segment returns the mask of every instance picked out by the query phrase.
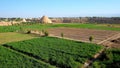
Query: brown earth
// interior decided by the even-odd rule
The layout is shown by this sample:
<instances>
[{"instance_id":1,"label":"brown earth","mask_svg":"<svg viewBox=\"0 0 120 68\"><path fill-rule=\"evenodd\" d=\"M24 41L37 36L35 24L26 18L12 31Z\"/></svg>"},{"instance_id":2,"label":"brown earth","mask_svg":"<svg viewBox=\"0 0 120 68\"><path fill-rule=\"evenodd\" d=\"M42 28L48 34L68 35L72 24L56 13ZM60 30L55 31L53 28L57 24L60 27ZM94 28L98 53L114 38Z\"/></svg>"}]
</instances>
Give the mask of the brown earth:
<instances>
[{"instance_id":1,"label":"brown earth","mask_svg":"<svg viewBox=\"0 0 120 68\"><path fill-rule=\"evenodd\" d=\"M110 41L117 44L120 44L120 38L117 39Z\"/></svg>"},{"instance_id":2,"label":"brown earth","mask_svg":"<svg viewBox=\"0 0 120 68\"><path fill-rule=\"evenodd\" d=\"M0 26L9 26L15 24L19 24L23 21L16 22L18 21L8 21L10 22L1 21L0 24Z\"/></svg>"},{"instance_id":3,"label":"brown earth","mask_svg":"<svg viewBox=\"0 0 120 68\"><path fill-rule=\"evenodd\" d=\"M106 46L111 46L109 47L115 46L120 47L120 44L117 44L110 41L114 39L111 39L113 36L115 39L120 35L117 35L117 37L115 35L120 33L120 32L114 31L99 30L91 29L87 29L73 28L51 28L53 29L48 29L48 32L51 34L49 35L56 36L60 37L61 35L61 33L63 33L65 38L67 38L71 39L85 42L89 42L89 37L92 36L94 37L93 43L102 44ZM110 43L110 45L107 44ZM112 42L112 46L111 44Z\"/></svg>"},{"instance_id":4,"label":"brown earth","mask_svg":"<svg viewBox=\"0 0 120 68\"><path fill-rule=\"evenodd\" d=\"M110 41L111 45L109 46L116 48L120 48L120 37L116 39Z\"/></svg>"}]
</instances>

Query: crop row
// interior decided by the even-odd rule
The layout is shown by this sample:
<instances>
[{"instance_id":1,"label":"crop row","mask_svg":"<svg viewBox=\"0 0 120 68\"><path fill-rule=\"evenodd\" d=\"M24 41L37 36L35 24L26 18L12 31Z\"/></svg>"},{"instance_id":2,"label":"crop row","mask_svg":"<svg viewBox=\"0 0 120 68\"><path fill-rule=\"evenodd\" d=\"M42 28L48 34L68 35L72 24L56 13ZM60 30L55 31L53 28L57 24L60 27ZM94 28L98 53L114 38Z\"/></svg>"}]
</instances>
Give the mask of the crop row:
<instances>
[{"instance_id":1,"label":"crop row","mask_svg":"<svg viewBox=\"0 0 120 68\"><path fill-rule=\"evenodd\" d=\"M22 51L34 54L35 55L39 56L40 59L46 61L44 62L49 62L49 63L60 67L69 68L76 68L80 66L88 59L93 57L93 55L97 53L101 48L102 50L102 47L95 44L86 43L73 41L69 40L61 39L50 37L40 37L42 38L37 38L29 40L18 42L5 44L7 45Z\"/></svg>"},{"instance_id":2,"label":"crop row","mask_svg":"<svg viewBox=\"0 0 120 68\"><path fill-rule=\"evenodd\" d=\"M35 67L40 68L52 68L54 67L41 61L37 61L31 58L18 53L4 47L0 46L0 68L37 68Z\"/></svg>"}]
</instances>

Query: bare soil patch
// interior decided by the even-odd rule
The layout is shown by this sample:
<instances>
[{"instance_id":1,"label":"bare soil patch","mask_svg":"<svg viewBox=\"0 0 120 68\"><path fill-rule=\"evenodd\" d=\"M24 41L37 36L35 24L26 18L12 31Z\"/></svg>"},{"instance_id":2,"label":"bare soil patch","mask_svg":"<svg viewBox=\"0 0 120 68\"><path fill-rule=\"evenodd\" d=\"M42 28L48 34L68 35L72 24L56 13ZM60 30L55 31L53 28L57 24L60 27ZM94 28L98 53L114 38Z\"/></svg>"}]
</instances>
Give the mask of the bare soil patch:
<instances>
[{"instance_id":1,"label":"bare soil patch","mask_svg":"<svg viewBox=\"0 0 120 68\"><path fill-rule=\"evenodd\" d=\"M120 38L118 38L110 41L111 45L109 46L116 48L120 48Z\"/></svg>"},{"instance_id":2,"label":"bare soil patch","mask_svg":"<svg viewBox=\"0 0 120 68\"><path fill-rule=\"evenodd\" d=\"M55 36L59 36L60 38L61 34L62 33L63 33L65 38L68 38L81 41L85 42L89 42L89 37L92 36L94 37L93 43L98 43L107 39L119 33L120 33L120 32L116 31L112 31L102 30L88 29L73 28L51 28L53 29L48 29L48 31L51 35ZM105 43L107 42L102 42Z\"/></svg>"},{"instance_id":3,"label":"bare soil patch","mask_svg":"<svg viewBox=\"0 0 120 68\"><path fill-rule=\"evenodd\" d=\"M115 40L110 41L117 44L120 44L120 38L119 38Z\"/></svg>"}]
</instances>

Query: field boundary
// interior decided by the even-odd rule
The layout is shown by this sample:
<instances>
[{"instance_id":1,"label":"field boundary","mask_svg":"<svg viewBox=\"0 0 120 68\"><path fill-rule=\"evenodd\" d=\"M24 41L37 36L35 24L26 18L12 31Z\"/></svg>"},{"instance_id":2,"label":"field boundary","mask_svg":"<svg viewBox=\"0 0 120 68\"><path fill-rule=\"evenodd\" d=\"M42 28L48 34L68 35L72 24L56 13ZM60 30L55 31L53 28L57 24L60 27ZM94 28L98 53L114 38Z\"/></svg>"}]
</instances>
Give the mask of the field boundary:
<instances>
[{"instance_id":1,"label":"field boundary","mask_svg":"<svg viewBox=\"0 0 120 68\"><path fill-rule=\"evenodd\" d=\"M116 34L115 35L108 38L96 44L101 44L107 41L113 39L111 40L116 39L120 37L120 33Z\"/></svg>"},{"instance_id":2,"label":"field boundary","mask_svg":"<svg viewBox=\"0 0 120 68\"><path fill-rule=\"evenodd\" d=\"M48 36L52 37L63 38L64 39L76 41L80 42L84 42L88 43L88 41L85 41L74 39L66 37L54 36L56 35L51 34Z\"/></svg>"}]
</instances>

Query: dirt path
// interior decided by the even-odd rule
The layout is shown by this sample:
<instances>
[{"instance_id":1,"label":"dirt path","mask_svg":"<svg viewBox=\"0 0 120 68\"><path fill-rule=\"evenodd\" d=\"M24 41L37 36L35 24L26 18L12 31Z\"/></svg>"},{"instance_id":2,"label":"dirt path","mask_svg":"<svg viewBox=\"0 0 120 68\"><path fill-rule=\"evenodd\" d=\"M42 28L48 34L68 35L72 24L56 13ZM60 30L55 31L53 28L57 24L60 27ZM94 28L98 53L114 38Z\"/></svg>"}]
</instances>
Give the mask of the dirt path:
<instances>
[{"instance_id":1,"label":"dirt path","mask_svg":"<svg viewBox=\"0 0 120 68\"><path fill-rule=\"evenodd\" d=\"M112 42L112 40L118 40L116 39L120 38L120 33L119 33L115 35L110 37L109 38L98 43L99 44L109 47L118 48L120 48L120 44L115 44L117 43ZM119 41L118 43L120 43Z\"/></svg>"},{"instance_id":2,"label":"dirt path","mask_svg":"<svg viewBox=\"0 0 120 68\"><path fill-rule=\"evenodd\" d=\"M104 44L102 43L106 42L110 40L114 40L115 39L120 38L120 33L118 33L114 35L98 43L96 44Z\"/></svg>"},{"instance_id":3,"label":"dirt path","mask_svg":"<svg viewBox=\"0 0 120 68\"><path fill-rule=\"evenodd\" d=\"M88 60L85 62L83 67L81 68L88 68L94 61L100 57L107 48L106 46L105 48L100 51L96 54L95 54L93 58Z\"/></svg>"}]
</instances>

